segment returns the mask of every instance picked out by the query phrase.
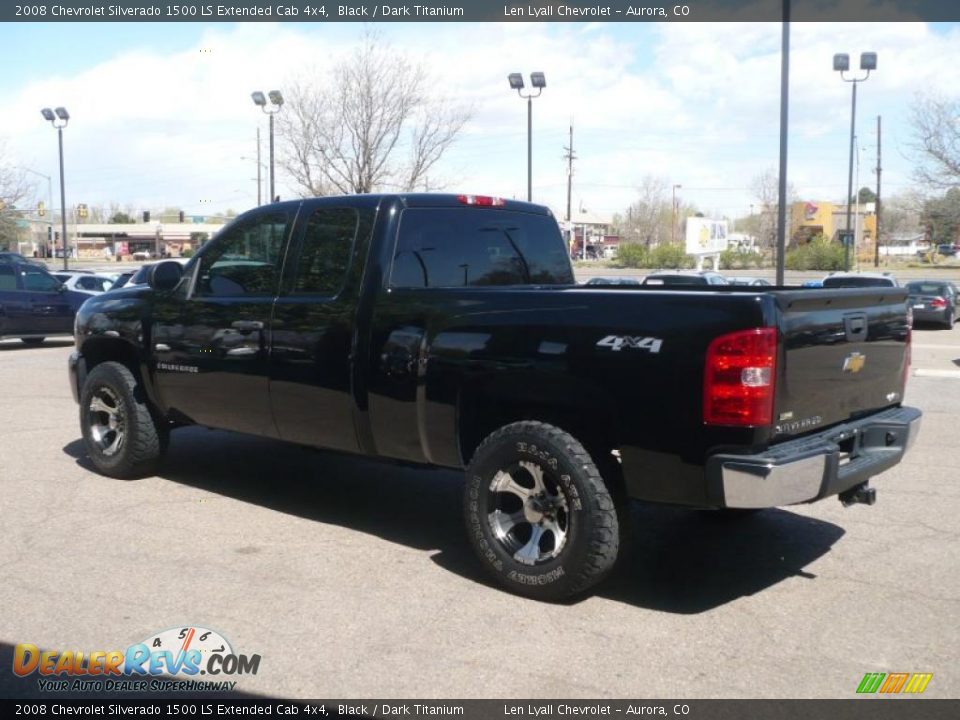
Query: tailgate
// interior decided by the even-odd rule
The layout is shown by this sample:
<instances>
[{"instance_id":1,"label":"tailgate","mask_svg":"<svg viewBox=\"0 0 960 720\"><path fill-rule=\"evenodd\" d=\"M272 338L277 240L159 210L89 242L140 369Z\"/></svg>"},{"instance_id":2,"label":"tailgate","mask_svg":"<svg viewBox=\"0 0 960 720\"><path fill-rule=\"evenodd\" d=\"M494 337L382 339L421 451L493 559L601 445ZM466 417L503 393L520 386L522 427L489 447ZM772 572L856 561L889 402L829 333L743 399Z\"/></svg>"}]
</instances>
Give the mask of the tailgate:
<instances>
[{"instance_id":1,"label":"tailgate","mask_svg":"<svg viewBox=\"0 0 960 720\"><path fill-rule=\"evenodd\" d=\"M782 346L781 368L778 374L774 411L774 435L780 437L797 435L821 429L902 402L906 374L910 329L906 289L883 287L775 292L781 316L779 325Z\"/></svg>"}]
</instances>

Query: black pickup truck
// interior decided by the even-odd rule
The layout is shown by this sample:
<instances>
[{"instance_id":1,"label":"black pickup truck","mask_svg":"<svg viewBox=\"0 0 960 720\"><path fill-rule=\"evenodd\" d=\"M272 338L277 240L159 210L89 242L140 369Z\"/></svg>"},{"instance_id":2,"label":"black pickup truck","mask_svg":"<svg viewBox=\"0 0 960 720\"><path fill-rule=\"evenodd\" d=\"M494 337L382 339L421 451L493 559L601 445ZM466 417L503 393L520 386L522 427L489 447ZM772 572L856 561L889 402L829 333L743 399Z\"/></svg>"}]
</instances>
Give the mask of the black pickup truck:
<instances>
[{"instance_id":1,"label":"black pickup truck","mask_svg":"<svg viewBox=\"0 0 960 720\"><path fill-rule=\"evenodd\" d=\"M629 498L734 512L813 501L835 495L847 504L875 499L867 480L898 463L918 432L920 411L901 405L909 364L911 325L905 290L893 287L831 290L722 286L597 288L578 286L556 221L545 207L483 196L410 194L320 198L270 204L242 215L204 246L185 268L174 262L157 263L147 284L90 298L78 313L70 373L87 454L100 472L123 479L155 472L173 427L197 424L394 461L465 469L465 527L480 560L505 587L529 596L554 600L582 592L604 577L618 556Z\"/></svg>"}]
</instances>

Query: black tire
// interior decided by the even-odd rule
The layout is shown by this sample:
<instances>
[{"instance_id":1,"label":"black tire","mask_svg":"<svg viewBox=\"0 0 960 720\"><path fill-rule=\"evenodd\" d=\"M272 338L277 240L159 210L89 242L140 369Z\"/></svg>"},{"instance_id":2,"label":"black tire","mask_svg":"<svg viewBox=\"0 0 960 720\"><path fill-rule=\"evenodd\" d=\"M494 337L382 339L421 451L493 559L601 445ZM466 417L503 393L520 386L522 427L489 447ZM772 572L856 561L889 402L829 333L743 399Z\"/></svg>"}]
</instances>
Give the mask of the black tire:
<instances>
[{"instance_id":1,"label":"black tire","mask_svg":"<svg viewBox=\"0 0 960 720\"><path fill-rule=\"evenodd\" d=\"M36 346L40 345L45 341L45 337L27 337L25 338L21 338L21 342L27 345Z\"/></svg>"},{"instance_id":2,"label":"black tire","mask_svg":"<svg viewBox=\"0 0 960 720\"><path fill-rule=\"evenodd\" d=\"M954 312L950 311L947 315L944 323L944 327L949 330L952 329L955 322Z\"/></svg>"},{"instance_id":3,"label":"black tire","mask_svg":"<svg viewBox=\"0 0 960 720\"><path fill-rule=\"evenodd\" d=\"M486 438L475 453L467 469L464 497L464 513L468 535L479 560L501 585L515 593L541 600L559 601L583 592L600 582L615 565L620 547L618 511L612 496L589 453L578 440L559 428L541 422L524 421L505 426Z\"/></svg>"},{"instance_id":4,"label":"black tire","mask_svg":"<svg viewBox=\"0 0 960 720\"><path fill-rule=\"evenodd\" d=\"M82 389L80 399L80 422L85 447L89 458L99 472L112 477L130 479L154 474L167 445L168 428L154 418L139 383L128 367L116 362L106 362L96 366L88 375Z\"/></svg>"}]
</instances>

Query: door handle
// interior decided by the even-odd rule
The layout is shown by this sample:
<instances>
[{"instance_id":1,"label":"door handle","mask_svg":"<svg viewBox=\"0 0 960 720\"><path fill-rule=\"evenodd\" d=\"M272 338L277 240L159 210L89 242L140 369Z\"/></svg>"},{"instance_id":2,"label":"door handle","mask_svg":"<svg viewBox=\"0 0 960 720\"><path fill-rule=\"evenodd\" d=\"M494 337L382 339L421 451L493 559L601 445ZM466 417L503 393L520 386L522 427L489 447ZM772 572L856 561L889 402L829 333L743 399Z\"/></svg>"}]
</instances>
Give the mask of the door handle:
<instances>
[{"instance_id":1,"label":"door handle","mask_svg":"<svg viewBox=\"0 0 960 720\"><path fill-rule=\"evenodd\" d=\"M261 321L239 320L231 323L231 327L241 332L250 332L263 330L264 325Z\"/></svg>"}]
</instances>

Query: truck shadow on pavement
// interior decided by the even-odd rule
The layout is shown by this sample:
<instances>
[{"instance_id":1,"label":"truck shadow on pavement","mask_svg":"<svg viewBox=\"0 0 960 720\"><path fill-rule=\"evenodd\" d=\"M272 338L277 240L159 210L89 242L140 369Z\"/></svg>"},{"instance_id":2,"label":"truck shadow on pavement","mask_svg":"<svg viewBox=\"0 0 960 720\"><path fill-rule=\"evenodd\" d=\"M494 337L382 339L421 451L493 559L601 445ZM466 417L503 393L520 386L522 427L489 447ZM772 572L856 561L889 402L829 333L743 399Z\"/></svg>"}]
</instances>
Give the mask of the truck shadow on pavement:
<instances>
[{"instance_id":1,"label":"truck shadow on pavement","mask_svg":"<svg viewBox=\"0 0 960 720\"><path fill-rule=\"evenodd\" d=\"M424 551L438 550L431 558L439 567L472 581L494 587L470 549L461 520L462 473L451 471L410 467L290 445L267 439L193 427L175 431L158 477L306 519L341 526ZM729 518L720 513L634 503L630 506L632 529L622 561L611 577L591 594L651 609L684 614L700 613L767 588L791 577L816 578L803 568L828 552L845 532L836 525L777 508L749 516ZM83 467L92 470L78 439L63 449Z\"/></svg>"}]
</instances>

